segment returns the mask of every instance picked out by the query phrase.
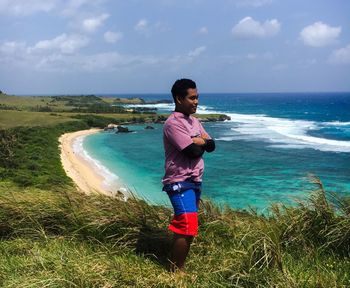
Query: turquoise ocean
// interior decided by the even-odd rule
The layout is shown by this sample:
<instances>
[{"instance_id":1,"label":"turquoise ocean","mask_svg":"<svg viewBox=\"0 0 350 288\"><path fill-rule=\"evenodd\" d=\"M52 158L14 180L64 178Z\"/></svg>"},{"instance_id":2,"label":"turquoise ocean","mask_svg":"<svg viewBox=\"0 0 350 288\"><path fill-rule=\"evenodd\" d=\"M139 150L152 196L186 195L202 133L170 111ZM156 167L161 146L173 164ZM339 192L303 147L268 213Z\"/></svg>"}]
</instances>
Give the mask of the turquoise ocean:
<instances>
[{"instance_id":1,"label":"turquoise ocean","mask_svg":"<svg viewBox=\"0 0 350 288\"><path fill-rule=\"evenodd\" d=\"M216 140L216 152L205 154L205 173L203 179L203 196L221 205L226 204L234 208L246 209L252 207L262 212L273 203L294 204L295 200L305 198L313 188L307 176L311 174L319 176L327 191L342 195L350 196L350 93L274 93L220 94L200 94L198 113L224 113L231 117L231 121L204 123L205 130ZM144 129L146 125L127 125L134 133L124 133L102 132L84 137L82 144L85 153L107 172L105 177L119 177L138 197L143 198L151 203L169 205L169 201L162 190L161 180L164 173L164 155L162 135L162 124L151 124L155 129ZM140 97L146 100L172 99L170 94L117 95L120 97ZM158 113L169 113L175 109L173 104L150 104L146 106L156 107Z\"/></svg>"}]
</instances>

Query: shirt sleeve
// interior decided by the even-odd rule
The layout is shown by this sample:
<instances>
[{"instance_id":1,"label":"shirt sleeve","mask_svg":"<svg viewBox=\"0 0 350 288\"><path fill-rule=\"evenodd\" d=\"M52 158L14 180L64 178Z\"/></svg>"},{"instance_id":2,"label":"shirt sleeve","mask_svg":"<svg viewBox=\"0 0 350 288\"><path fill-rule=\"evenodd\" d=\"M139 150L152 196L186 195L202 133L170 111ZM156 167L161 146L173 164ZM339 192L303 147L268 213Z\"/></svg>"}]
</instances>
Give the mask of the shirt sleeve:
<instances>
[{"instance_id":1,"label":"shirt sleeve","mask_svg":"<svg viewBox=\"0 0 350 288\"><path fill-rule=\"evenodd\" d=\"M177 150L181 151L185 148L193 143L193 142L186 128L182 125L176 121L170 121L172 122L166 124L164 127L164 135L167 139Z\"/></svg>"}]
</instances>

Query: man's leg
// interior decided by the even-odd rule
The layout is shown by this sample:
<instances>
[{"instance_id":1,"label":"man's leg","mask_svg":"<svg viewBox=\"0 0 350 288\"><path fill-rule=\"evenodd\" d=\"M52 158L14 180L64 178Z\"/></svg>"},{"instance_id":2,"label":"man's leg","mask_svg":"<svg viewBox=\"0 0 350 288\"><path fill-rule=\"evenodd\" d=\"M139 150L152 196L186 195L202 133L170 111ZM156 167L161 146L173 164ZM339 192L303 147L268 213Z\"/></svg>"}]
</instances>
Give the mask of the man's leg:
<instances>
[{"instance_id":1,"label":"man's leg","mask_svg":"<svg viewBox=\"0 0 350 288\"><path fill-rule=\"evenodd\" d=\"M198 226L197 203L196 194L193 189L189 189L180 193L168 193L171 202L174 209L174 216L169 226L169 229L174 232L174 236L171 250L170 261L170 271L182 270L184 267L186 258L189 252L192 241L194 235L197 235Z\"/></svg>"},{"instance_id":2,"label":"man's leg","mask_svg":"<svg viewBox=\"0 0 350 288\"><path fill-rule=\"evenodd\" d=\"M174 233L173 243L171 252L170 263L170 271L174 272L177 270L183 270L184 268L186 258L189 252L191 243L192 243L193 237L194 236L182 235Z\"/></svg>"}]
</instances>

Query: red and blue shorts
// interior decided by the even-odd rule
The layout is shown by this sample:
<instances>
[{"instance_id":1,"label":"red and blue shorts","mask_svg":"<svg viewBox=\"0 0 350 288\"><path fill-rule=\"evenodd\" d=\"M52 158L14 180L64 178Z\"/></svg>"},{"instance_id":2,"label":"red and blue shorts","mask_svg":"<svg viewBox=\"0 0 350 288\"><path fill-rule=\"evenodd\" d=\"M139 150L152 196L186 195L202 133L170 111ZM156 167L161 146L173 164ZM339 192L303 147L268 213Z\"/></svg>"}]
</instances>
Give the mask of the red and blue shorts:
<instances>
[{"instance_id":1,"label":"red and blue shorts","mask_svg":"<svg viewBox=\"0 0 350 288\"><path fill-rule=\"evenodd\" d=\"M172 220L168 228L172 231L177 234L185 235L194 236L198 234L198 206L200 198L201 192L201 182L184 181L182 182L177 182L172 184L168 184L163 187L163 191L167 192L168 195L174 210L174 215Z\"/></svg>"}]
</instances>

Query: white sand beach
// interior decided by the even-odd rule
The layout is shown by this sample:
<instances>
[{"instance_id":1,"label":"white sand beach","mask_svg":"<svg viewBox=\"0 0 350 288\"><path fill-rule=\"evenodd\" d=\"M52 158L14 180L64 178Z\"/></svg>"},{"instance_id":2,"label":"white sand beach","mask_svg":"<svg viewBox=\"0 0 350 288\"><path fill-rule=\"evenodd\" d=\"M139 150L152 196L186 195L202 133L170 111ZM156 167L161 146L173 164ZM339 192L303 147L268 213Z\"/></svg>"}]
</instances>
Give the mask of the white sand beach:
<instances>
[{"instance_id":1,"label":"white sand beach","mask_svg":"<svg viewBox=\"0 0 350 288\"><path fill-rule=\"evenodd\" d=\"M83 130L75 132L63 134L59 139L61 151L61 162L66 173L74 182L79 190L86 194L97 193L103 194L112 197L123 194L126 199L128 196L128 189L114 174L113 181L107 178L105 174L95 162L88 158L82 153L82 149L77 149L78 145L82 142L83 137L102 131L102 129L90 129L88 130Z\"/></svg>"}]
</instances>

